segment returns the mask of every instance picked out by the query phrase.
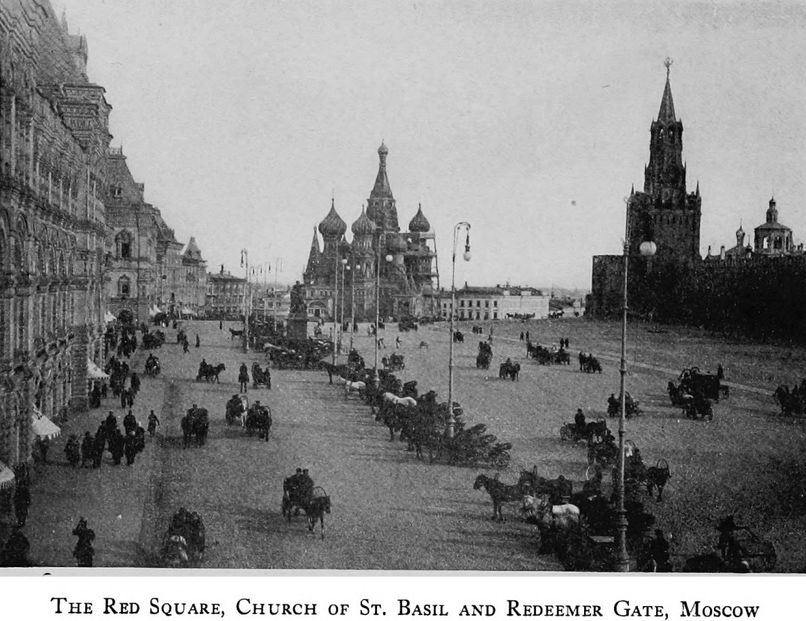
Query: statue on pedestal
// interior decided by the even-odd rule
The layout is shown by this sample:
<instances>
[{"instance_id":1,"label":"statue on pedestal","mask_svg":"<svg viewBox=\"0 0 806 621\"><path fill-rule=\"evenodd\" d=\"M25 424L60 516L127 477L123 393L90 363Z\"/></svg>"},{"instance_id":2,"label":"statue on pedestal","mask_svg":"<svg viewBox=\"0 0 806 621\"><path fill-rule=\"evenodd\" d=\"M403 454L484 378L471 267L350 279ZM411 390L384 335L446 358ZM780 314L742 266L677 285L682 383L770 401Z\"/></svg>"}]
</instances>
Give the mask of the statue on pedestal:
<instances>
[{"instance_id":1,"label":"statue on pedestal","mask_svg":"<svg viewBox=\"0 0 806 621\"><path fill-rule=\"evenodd\" d=\"M295 284L291 289L290 314L295 315L302 315L307 316L307 307L304 301L303 285L297 280Z\"/></svg>"}]
</instances>

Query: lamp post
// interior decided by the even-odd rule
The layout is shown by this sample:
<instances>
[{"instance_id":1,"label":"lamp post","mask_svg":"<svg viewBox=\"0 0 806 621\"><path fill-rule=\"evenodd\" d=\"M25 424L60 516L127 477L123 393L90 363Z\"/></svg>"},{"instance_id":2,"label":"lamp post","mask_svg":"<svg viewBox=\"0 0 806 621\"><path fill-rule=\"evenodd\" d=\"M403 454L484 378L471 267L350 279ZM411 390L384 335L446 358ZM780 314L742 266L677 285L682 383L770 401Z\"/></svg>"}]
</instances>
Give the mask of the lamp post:
<instances>
[{"instance_id":1,"label":"lamp post","mask_svg":"<svg viewBox=\"0 0 806 621\"><path fill-rule=\"evenodd\" d=\"M354 279L355 275L353 269L355 263L345 266L350 275L351 283L351 289L350 300L351 304L350 311L350 331L349 352L352 352L353 348L353 339L355 326L354 299Z\"/></svg>"},{"instance_id":2,"label":"lamp post","mask_svg":"<svg viewBox=\"0 0 806 621\"><path fill-rule=\"evenodd\" d=\"M380 316L379 310L380 298L380 279L381 257L381 240L384 237L380 234L378 238L377 249L376 274L375 324L374 335L374 368L373 383L376 389L379 387L380 381L378 370L378 335ZM393 259L392 255L388 254L384 257L387 263L391 262Z\"/></svg>"},{"instance_id":3,"label":"lamp post","mask_svg":"<svg viewBox=\"0 0 806 621\"><path fill-rule=\"evenodd\" d=\"M469 261L471 257L470 249L469 232L471 225L466 222L459 222L454 226L452 261L451 296L449 342L448 393L448 410L449 412L447 433L449 438L454 438L455 418L453 400L453 380L454 358L453 352L454 330L454 318L456 302L455 289L455 278L456 250L459 232L461 229L465 229L466 233L465 250L463 254L464 261Z\"/></svg>"},{"instance_id":4,"label":"lamp post","mask_svg":"<svg viewBox=\"0 0 806 621\"><path fill-rule=\"evenodd\" d=\"M625 505L625 449L626 399L625 380L627 371L626 354L628 307L628 273L630 254L630 221L629 198L625 198L627 209L623 255L622 323L620 361L620 408L618 433L619 437L617 505L616 560L616 570L620 572L629 572L630 562L626 544L627 520ZM642 256L651 257L656 253L656 244L651 241L643 241L639 247L639 251Z\"/></svg>"},{"instance_id":5,"label":"lamp post","mask_svg":"<svg viewBox=\"0 0 806 621\"><path fill-rule=\"evenodd\" d=\"M340 261L339 258L339 242L336 245L336 256L334 276L334 285L333 308L333 324L332 343L333 347L332 356L332 365L336 364L338 333L338 328L337 324L338 316L338 278Z\"/></svg>"},{"instance_id":6,"label":"lamp post","mask_svg":"<svg viewBox=\"0 0 806 621\"><path fill-rule=\"evenodd\" d=\"M341 259L342 268L341 273L342 284L341 289L339 327L340 333L339 331L338 349L340 355L342 352L342 340L344 320L344 290L346 286L345 275L345 271L348 261L346 257Z\"/></svg>"},{"instance_id":7,"label":"lamp post","mask_svg":"<svg viewBox=\"0 0 806 621\"><path fill-rule=\"evenodd\" d=\"M276 258L275 263L274 283L273 296L273 316L274 326L275 332L277 329L277 297L278 277L278 273L282 267L282 258Z\"/></svg>"},{"instance_id":8,"label":"lamp post","mask_svg":"<svg viewBox=\"0 0 806 621\"><path fill-rule=\"evenodd\" d=\"M247 249L241 249L241 264L245 269L245 281L243 297L244 325L244 351L249 352L249 311L248 307L249 299L249 274L248 251Z\"/></svg>"}]
</instances>

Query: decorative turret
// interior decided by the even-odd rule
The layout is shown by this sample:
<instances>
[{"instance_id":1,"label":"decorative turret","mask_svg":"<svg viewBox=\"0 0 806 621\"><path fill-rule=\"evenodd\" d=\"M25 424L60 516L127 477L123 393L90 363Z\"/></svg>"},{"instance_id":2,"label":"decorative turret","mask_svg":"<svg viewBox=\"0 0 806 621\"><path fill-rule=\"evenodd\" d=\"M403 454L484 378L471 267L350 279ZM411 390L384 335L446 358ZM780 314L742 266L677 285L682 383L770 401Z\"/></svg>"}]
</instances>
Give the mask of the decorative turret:
<instances>
[{"instance_id":1,"label":"decorative turret","mask_svg":"<svg viewBox=\"0 0 806 621\"><path fill-rule=\"evenodd\" d=\"M347 229L347 225L335 210L334 199L332 199L331 208L329 212L322 222L318 226L319 231L325 239L337 239L343 236Z\"/></svg>"},{"instance_id":2,"label":"decorative turret","mask_svg":"<svg viewBox=\"0 0 806 621\"><path fill-rule=\"evenodd\" d=\"M414 232L427 233L430 229L430 223L423 214L421 204L419 204L417 212L410 222L409 225L409 231Z\"/></svg>"},{"instance_id":3,"label":"decorative turret","mask_svg":"<svg viewBox=\"0 0 806 621\"><path fill-rule=\"evenodd\" d=\"M778 223L778 214L774 197L771 198L768 204L768 209L766 212L766 223Z\"/></svg>"},{"instance_id":4,"label":"decorative turret","mask_svg":"<svg viewBox=\"0 0 806 621\"><path fill-rule=\"evenodd\" d=\"M306 276L306 282L309 282L309 276L312 277L316 274L320 260L321 253L316 228L315 226L313 229L313 237L310 248L308 260L305 272Z\"/></svg>"},{"instance_id":5,"label":"decorative turret","mask_svg":"<svg viewBox=\"0 0 806 621\"><path fill-rule=\"evenodd\" d=\"M741 222L740 225L739 229L737 229L736 233L737 247L744 247L745 233L743 230Z\"/></svg>"},{"instance_id":6,"label":"decorative turret","mask_svg":"<svg viewBox=\"0 0 806 621\"><path fill-rule=\"evenodd\" d=\"M367 214L370 219L385 232L399 232L399 227L395 202L387 176L386 159L389 151L383 141L378 150L379 160L379 167L375 182L368 201Z\"/></svg>"},{"instance_id":7,"label":"decorative turret","mask_svg":"<svg viewBox=\"0 0 806 621\"><path fill-rule=\"evenodd\" d=\"M669 77L672 60L667 58L665 62L667 73L666 81L657 119L651 126L650 159L645 171L644 191L665 205L674 208L685 202L685 167L682 161L682 139L683 127L681 122L676 119Z\"/></svg>"},{"instance_id":8,"label":"decorative turret","mask_svg":"<svg viewBox=\"0 0 806 621\"><path fill-rule=\"evenodd\" d=\"M366 209L362 206L362 212L358 219L352 224L351 228L352 232L355 237L369 237L373 235L378 227L369 218L366 214Z\"/></svg>"}]
</instances>

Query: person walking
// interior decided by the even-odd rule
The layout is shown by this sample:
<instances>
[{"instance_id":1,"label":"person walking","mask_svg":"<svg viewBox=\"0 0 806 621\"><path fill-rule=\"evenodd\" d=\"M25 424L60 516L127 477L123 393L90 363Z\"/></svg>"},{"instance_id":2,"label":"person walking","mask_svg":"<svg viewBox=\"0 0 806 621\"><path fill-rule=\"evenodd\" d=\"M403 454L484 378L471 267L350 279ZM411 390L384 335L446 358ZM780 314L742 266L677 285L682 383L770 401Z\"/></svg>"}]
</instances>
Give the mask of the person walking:
<instances>
[{"instance_id":1,"label":"person walking","mask_svg":"<svg viewBox=\"0 0 806 621\"><path fill-rule=\"evenodd\" d=\"M19 482L16 487L14 497L14 509L18 527L23 527L26 522L30 504L31 504L31 496L29 487L27 483Z\"/></svg>"},{"instance_id":2,"label":"person walking","mask_svg":"<svg viewBox=\"0 0 806 621\"><path fill-rule=\"evenodd\" d=\"M395 343L395 349L399 349L401 345L401 340L400 336L396 336Z\"/></svg>"},{"instance_id":3,"label":"person walking","mask_svg":"<svg viewBox=\"0 0 806 621\"><path fill-rule=\"evenodd\" d=\"M219 330L223 330L223 322L221 319L219 322Z\"/></svg>"},{"instance_id":4,"label":"person walking","mask_svg":"<svg viewBox=\"0 0 806 621\"><path fill-rule=\"evenodd\" d=\"M40 456L41 462L47 465L47 455L49 450L50 440L46 437L38 437L36 443Z\"/></svg>"},{"instance_id":5,"label":"person walking","mask_svg":"<svg viewBox=\"0 0 806 621\"><path fill-rule=\"evenodd\" d=\"M94 445L93 437L89 431L85 431L85 434L81 444L81 467L85 467L88 462L91 465L93 461Z\"/></svg>"},{"instance_id":6,"label":"person walking","mask_svg":"<svg viewBox=\"0 0 806 621\"><path fill-rule=\"evenodd\" d=\"M200 338L198 334L196 334L195 339L195 347L198 348L200 347Z\"/></svg>"},{"instance_id":7,"label":"person walking","mask_svg":"<svg viewBox=\"0 0 806 621\"><path fill-rule=\"evenodd\" d=\"M184 355L189 353L189 343L186 337L185 337L182 342L183 350Z\"/></svg>"},{"instance_id":8,"label":"person walking","mask_svg":"<svg viewBox=\"0 0 806 621\"><path fill-rule=\"evenodd\" d=\"M74 548L73 555L76 559L79 567L93 567L94 547L91 545L95 538L95 534L93 530L89 528L86 519L81 517L76 527L73 529L72 534L79 538Z\"/></svg>"},{"instance_id":9,"label":"person walking","mask_svg":"<svg viewBox=\"0 0 806 621\"><path fill-rule=\"evenodd\" d=\"M147 427L149 435L152 437L155 435L156 429L160 424L160 422L153 409L152 409L148 417L148 427Z\"/></svg>"},{"instance_id":10,"label":"person walking","mask_svg":"<svg viewBox=\"0 0 806 621\"><path fill-rule=\"evenodd\" d=\"M244 393L248 393L248 388L249 378L248 369L245 363L242 363L239 370L239 376L240 392Z\"/></svg>"}]
</instances>

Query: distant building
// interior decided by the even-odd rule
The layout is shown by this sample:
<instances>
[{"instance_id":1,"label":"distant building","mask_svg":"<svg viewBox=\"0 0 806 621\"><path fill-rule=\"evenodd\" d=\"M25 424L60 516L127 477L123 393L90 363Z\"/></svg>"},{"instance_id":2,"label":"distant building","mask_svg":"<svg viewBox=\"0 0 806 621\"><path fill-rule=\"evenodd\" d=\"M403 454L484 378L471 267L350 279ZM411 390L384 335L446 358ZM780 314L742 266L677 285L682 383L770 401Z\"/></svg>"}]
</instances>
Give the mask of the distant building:
<instances>
[{"instance_id":1,"label":"distant building","mask_svg":"<svg viewBox=\"0 0 806 621\"><path fill-rule=\"evenodd\" d=\"M547 317L549 313L549 297L539 290L531 287L512 286L478 287L465 285L463 288L456 291L456 317L460 320L488 320L509 319L515 316L534 315L535 320ZM440 302L441 310L441 316L445 319L450 318L451 302L451 291L443 291Z\"/></svg>"},{"instance_id":2,"label":"distant building","mask_svg":"<svg viewBox=\"0 0 806 621\"><path fill-rule=\"evenodd\" d=\"M239 319L243 316L244 294L247 279L234 276L224 270L223 264L218 274L207 274L206 314L208 317L221 318Z\"/></svg>"}]
</instances>

